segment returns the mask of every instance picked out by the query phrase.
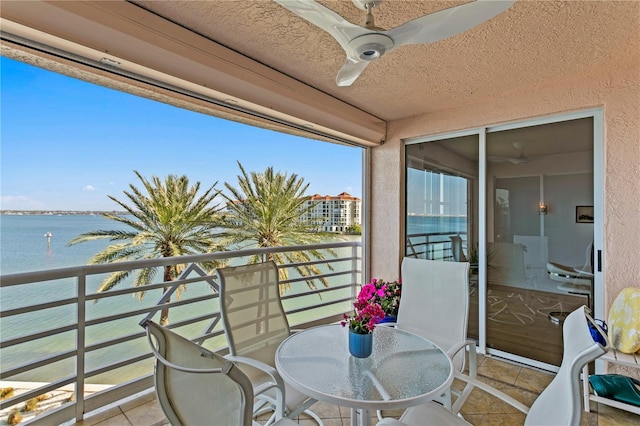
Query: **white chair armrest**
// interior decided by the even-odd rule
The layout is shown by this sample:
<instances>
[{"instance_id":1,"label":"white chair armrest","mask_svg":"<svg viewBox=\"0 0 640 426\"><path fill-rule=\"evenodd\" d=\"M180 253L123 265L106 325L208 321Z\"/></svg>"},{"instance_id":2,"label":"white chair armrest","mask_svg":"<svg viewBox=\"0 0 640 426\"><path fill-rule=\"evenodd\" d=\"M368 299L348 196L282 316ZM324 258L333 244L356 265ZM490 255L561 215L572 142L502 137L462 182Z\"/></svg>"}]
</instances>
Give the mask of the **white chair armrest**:
<instances>
[{"instance_id":1,"label":"white chair armrest","mask_svg":"<svg viewBox=\"0 0 640 426\"><path fill-rule=\"evenodd\" d=\"M474 346L475 348L475 342L471 340L466 340L456 344L453 346L446 352L449 357L452 357L457 354L460 350L468 346Z\"/></svg>"},{"instance_id":2,"label":"white chair armrest","mask_svg":"<svg viewBox=\"0 0 640 426\"><path fill-rule=\"evenodd\" d=\"M276 419L281 419L285 411L285 383L276 369L267 364L249 357L228 355L224 357L230 361L240 364L244 364L257 369L263 372L269 376L271 380L260 384L254 387L254 396L257 396L271 389L276 390L276 407L277 405Z\"/></svg>"},{"instance_id":3,"label":"white chair armrest","mask_svg":"<svg viewBox=\"0 0 640 426\"><path fill-rule=\"evenodd\" d=\"M446 353L448 357L452 358L461 350L467 347L469 348L469 377L477 377L477 364L476 345L475 341L471 340L466 340L455 345L450 348Z\"/></svg>"},{"instance_id":4,"label":"white chair armrest","mask_svg":"<svg viewBox=\"0 0 640 426\"><path fill-rule=\"evenodd\" d=\"M274 380L281 379L279 374L275 368L263 362L249 357L229 355L226 355L224 358L234 362L245 364L258 369L264 372L270 376L274 378Z\"/></svg>"}]
</instances>

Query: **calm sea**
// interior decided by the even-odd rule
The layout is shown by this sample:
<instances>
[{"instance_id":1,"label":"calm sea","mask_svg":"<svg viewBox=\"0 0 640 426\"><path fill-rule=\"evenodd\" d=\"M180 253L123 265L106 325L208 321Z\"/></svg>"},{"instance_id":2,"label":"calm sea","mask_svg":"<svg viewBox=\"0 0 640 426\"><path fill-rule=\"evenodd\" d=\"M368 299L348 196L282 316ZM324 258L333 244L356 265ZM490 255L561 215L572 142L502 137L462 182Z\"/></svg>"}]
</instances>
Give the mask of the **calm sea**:
<instances>
[{"instance_id":1,"label":"calm sea","mask_svg":"<svg viewBox=\"0 0 640 426\"><path fill-rule=\"evenodd\" d=\"M89 231L118 229L126 226L96 215L0 215L0 275L86 265L92 256L109 245L109 241L97 241L68 246L68 242L79 235ZM0 319L0 330L3 341L22 335L72 324L76 315L75 308L70 306ZM0 304L3 311L23 305L27 299L29 304L43 303L75 296L75 280L69 279L46 283L0 289ZM66 332L28 343L0 350L0 359L5 369L20 365L27 359L35 359L74 348L75 332ZM87 306L87 316L97 318L128 310L140 309L155 304L158 295L145 296L142 302L130 296L124 296L102 300ZM144 340L128 346L124 344L105 350L99 350L87 354L87 368L97 367L116 362L133 353L148 350ZM128 319L92 327L87 332L86 340L88 344L140 330L136 323ZM73 360L67 360L46 368L30 371L8 379L26 381L54 381L74 372ZM95 377L89 382L98 383L111 383L135 377L135 372L125 371L108 377ZM103 277L88 277L88 293L95 292ZM210 290L205 284L204 289L189 289L189 295L194 296ZM358 240L359 236L340 236L340 240ZM335 241L336 237L327 237L327 241ZM130 282L123 282L120 286L130 285ZM209 306L201 308L209 310Z\"/></svg>"},{"instance_id":2,"label":"calm sea","mask_svg":"<svg viewBox=\"0 0 640 426\"><path fill-rule=\"evenodd\" d=\"M109 245L108 241L89 242L67 247L68 242L84 232L111 229L125 226L97 215L0 215L0 275L86 265L93 255ZM75 310L72 306L0 319L0 329L3 341L28 333L69 325L75 317ZM75 296L75 281L70 279L53 283L31 285L27 288L12 288L0 289L0 303L3 311L22 305L25 299L31 304L40 303ZM27 359L39 358L74 347L75 333L67 332L42 339L33 344L26 344L0 350L0 356L4 369L21 364ZM409 233L446 232L466 232L466 218L450 217L415 217L408 218ZM146 296L143 302L129 296L104 300L88 307L88 315L99 317L130 309L136 309L154 304L154 298ZM125 346L87 354L87 367L97 367L119 360L135 351L148 350L145 342L138 342L135 348ZM12 380L53 381L74 372L73 360L67 360L46 369L38 369L10 378ZM94 332L87 332L87 343L99 342L108 337L123 335L123 328L131 328L132 322L128 320L126 327L116 321L101 326ZM95 383L107 383L130 378L133 372L123 372L120 377L97 377L89 381ZM88 283L88 292L94 292L101 280L97 277L91 277ZM350 241L360 237L345 237ZM135 331L140 331L134 323Z\"/></svg>"},{"instance_id":3,"label":"calm sea","mask_svg":"<svg viewBox=\"0 0 640 426\"><path fill-rule=\"evenodd\" d=\"M449 216L408 216L407 225L408 234L417 234L445 232L448 233L467 233L467 217Z\"/></svg>"},{"instance_id":4,"label":"calm sea","mask_svg":"<svg viewBox=\"0 0 640 426\"><path fill-rule=\"evenodd\" d=\"M81 233L101 229L117 229L118 223L104 218L99 215L0 215L0 275L83 265L87 263L93 255L107 246L109 242L103 241L88 242L68 247L67 243ZM436 217L410 216L408 220L408 233L453 232L466 232L467 221L465 217ZM47 233L51 233L50 244L48 242Z\"/></svg>"},{"instance_id":5,"label":"calm sea","mask_svg":"<svg viewBox=\"0 0 640 426\"><path fill-rule=\"evenodd\" d=\"M83 265L96 253L110 244L105 241L88 242L69 247L66 245L70 240L85 232L103 229L118 229L123 228L119 223L106 219L99 215L0 215L0 275ZM52 233L48 243L47 233Z\"/></svg>"}]
</instances>

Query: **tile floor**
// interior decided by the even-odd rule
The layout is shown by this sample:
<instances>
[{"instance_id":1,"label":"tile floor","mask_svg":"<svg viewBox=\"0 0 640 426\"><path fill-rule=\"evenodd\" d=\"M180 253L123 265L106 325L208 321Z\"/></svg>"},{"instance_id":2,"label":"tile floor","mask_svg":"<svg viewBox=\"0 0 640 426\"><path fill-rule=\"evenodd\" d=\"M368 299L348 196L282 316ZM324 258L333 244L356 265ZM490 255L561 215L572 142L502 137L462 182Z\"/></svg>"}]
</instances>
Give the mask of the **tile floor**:
<instances>
[{"instance_id":1,"label":"tile floor","mask_svg":"<svg viewBox=\"0 0 640 426\"><path fill-rule=\"evenodd\" d=\"M546 372L539 371L493 358L478 356L478 372L480 379L487 382L529 406L551 380L553 376ZM88 426L164 426L168 424L158 404L154 392L146 392L116 406L91 416L75 425ZM461 411L465 419L476 426L499 425L523 425L524 415L509 405L475 388ZM581 426L605 426L636 425L640 424L640 416L592 402L591 413L583 413ZM317 402L312 409L323 419L325 426L348 426L350 413L348 408ZM300 425L309 426L316 424L311 419L302 417L297 420ZM384 412L386 416L397 417L401 412Z\"/></svg>"}]
</instances>

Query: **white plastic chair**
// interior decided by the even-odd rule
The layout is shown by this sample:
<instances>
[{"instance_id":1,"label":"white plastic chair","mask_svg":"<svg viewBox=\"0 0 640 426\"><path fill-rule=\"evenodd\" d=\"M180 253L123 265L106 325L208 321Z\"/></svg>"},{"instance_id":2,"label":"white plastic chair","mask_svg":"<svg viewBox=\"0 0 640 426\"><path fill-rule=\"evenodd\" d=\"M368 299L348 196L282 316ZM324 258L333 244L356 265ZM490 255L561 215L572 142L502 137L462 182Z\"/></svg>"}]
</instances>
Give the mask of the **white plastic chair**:
<instances>
[{"instance_id":1,"label":"white plastic chair","mask_svg":"<svg viewBox=\"0 0 640 426\"><path fill-rule=\"evenodd\" d=\"M469 305L469 262L454 262L404 258L401 266L402 292L397 319L396 327L424 337L442 348L452 360L455 369L460 372L464 370L466 359L466 349L469 349L469 375L475 378L477 367L475 342L467 339L467 332ZM465 400L473 387L469 386L457 398ZM448 390L442 402L450 407L450 390Z\"/></svg>"},{"instance_id":2,"label":"white plastic chair","mask_svg":"<svg viewBox=\"0 0 640 426\"><path fill-rule=\"evenodd\" d=\"M292 333L280 299L278 272L276 264L271 261L263 263L217 269L220 285L220 307L225 333L228 341L230 354L227 359L242 362L242 367L256 387L265 380L269 380L263 369L273 369L275 365L275 352L282 341ZM313 418L319 425L323 425L322 420L314 413L308 409L316 400L302 394L285 384L285 409L284 416L292 418L303 412ZM266 392L259 398L269 406L273 406L276 402L271 392ZM256 406L254 414L265 410L265 404ZM245 368L246 364L255 368Z\"/></svg>"},{"instance_id":3,"label":"white plastic chair","mask_svg":"<svg viewBox=\"0 0 640 426\"><path fill-rule=\"evenodd\" d=\"M166 417L172 425L186 425L255 426L259 424L252 421L254 390L249 379L236 364L147 319L141 324L146 330L152 352L157 357L154 376L157 399ZM257 392L263 392L269 389L282 395L284 386L273 376L271 381L265 383ZM283 397L279 396L280 404L276 415L278 419L273 426L289 426L297 424L289 419L283 418Z\"/></svg>"},{"instance_id":4,"label":"white plastic chair","mask_svg":"<svg viewBox=\"0 0 640 426\"><path fill-rule=\"evenodd\" d=\"M583 306L570 313L563 324L564 348L564 355L559 371L551 382L533 403L530 408L491 386L460 373L455 373L455 378L489 393L526 414L525 425L579 425L582 411L580 382L579 375L583 366L604 354L609 349L609 342L606 347L595 341L588 328L590 323L607 342L605 333L586 312L587 307ZM456 401L450 411L439 404L432 402L409 408L403 413L399 420L388 418L383 419L377 426L420 426L428 424L439 425L470 425L458 414L462 404Z\"/></svg>"}]
</instances>

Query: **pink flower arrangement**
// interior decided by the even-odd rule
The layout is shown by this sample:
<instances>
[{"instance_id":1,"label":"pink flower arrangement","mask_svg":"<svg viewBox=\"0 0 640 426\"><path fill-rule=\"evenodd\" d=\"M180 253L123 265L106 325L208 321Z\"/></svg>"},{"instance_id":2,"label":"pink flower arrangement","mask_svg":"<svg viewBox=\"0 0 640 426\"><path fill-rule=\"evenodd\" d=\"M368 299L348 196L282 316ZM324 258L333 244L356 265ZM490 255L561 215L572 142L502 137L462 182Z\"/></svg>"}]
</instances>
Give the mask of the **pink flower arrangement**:
<instances>
[{"instance_id":1,"label":"pink flower arrangement","mask_svg":"<svg viewBox=\"0 0 640 426\"><path fill-rule=\"evenodd\" d=\"M370 284L374 286L376 290L376 301L383 309L386 315L397 316L401 295L401 280L389 282L373 278Z\"/></svg>"},{"instance_id":2,"label":"pink flower arrangement","mask_svg":"<svg viewBox=\"0 0 640 426\"><path fill-rule=\"evenodd\" d=\"M354 304L354 314L351 316L345 314L341 326L349 325L349 329L355 333L364 334L372 333L378 323L382 321L387 313L383 307L385 302L389 302L390 298L396 297L395 286L387 288L386 284L380 280L373 279L370 283L363 285ZM399 289L397 296L399 301Z\"/></svg>"}]
</instances>

